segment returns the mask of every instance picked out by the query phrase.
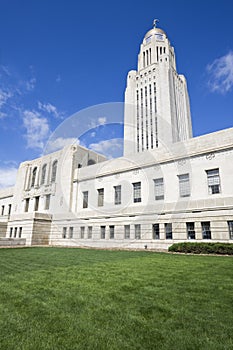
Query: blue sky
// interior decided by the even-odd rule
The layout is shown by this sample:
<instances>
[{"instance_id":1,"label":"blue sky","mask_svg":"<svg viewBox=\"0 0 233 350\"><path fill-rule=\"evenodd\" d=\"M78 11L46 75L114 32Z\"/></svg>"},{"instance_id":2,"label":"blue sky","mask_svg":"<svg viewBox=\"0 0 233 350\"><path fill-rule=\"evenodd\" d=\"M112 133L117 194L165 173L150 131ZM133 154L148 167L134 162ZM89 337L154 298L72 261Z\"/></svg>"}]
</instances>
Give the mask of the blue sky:
<instances>
[{"instance_id":1,"label":"blue sky","mask_svg":"<svg viewBox=\"0 0 233 350\"><path fill-rule=\"evenodd\" d=\"M229 0L216 1L210 0L174 0L160 1L154 0L114 2L110 1L36 0L0 0L0 188L13 184L16 170L20 162L40 156L43 152L47 140L53 132L73 114L95 105L116 102L123 102L126 77L128 71L136 68L139 46L145 34L151 27L154 17L159 19L159 27L165 30L172 44L175 48L178 73L186 75L190 97L194 136L200 135L233 126L233 1ZM101 113L98 118L100 126L83 139L83 143L98 151L105 151L108 155L117 145L117 139L122 131L122 127L115 128L115 135L103 133L100 125L106 121ZM113 141L106 140L110 135Z\"/></svg>"}]
</instances>

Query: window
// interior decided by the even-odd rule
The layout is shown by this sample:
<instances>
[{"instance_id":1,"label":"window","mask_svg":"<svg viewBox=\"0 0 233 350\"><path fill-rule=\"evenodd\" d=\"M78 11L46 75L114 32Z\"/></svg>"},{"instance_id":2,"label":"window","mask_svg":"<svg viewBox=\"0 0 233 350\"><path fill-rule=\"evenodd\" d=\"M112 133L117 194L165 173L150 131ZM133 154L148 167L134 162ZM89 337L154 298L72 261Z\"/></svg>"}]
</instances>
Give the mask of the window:
<instances>
[{"instance_id":1,"label":"window","mask_svg":"<svg viewBox=\"0 0 233 350\"><path fill-rule=\"evenodd\" d=\"M152 225L153 239L160 239L160 235L159 224L154 224Z\"/></svg>"},{"instance_id":2,"label":"window","mask_svg":"<svg viewBox=\"0 0 233 350\"><path fill-rule=\"evenodd\" d=\"M73 227L69 227L69 238L72 239L73 237Z\"/></svg>"},{"instance_id":3,"label":"window","mask_svg":"<svg viewBox=\"0 0 233 350\"><path fill-rule=\"evenodd\" d=\"M32 189L35 185L35 183L37 171L37 167L36 166L33 170L32 174L31 187Z\"/></svg>"},{"instance_id":4,"label":"window","mask_svg":"<svg viewBox=\"0 0 233 350\"><path fill-rule=\"evenodd\" d=\"M91 239L92 237L92 227L90 226L88 226L88 239Z\"/></svg>"},{"instance_id":5,"label":"window","mask_svg":"<svg viewBox=\"0 0 233 350\"><path fill-rule=\"evenodd\" d=\"M41 177L41 184L42 186L45 182L45 180L46 172L47 164L44 164L42 168Z\"/></svg>"},{"instance_id":6,"label":"window","mask_svg":"<svg viewBox=\"0 0 233 350\"><path fill-rule=\"evenodd\" d=\"M2 205L1 210L1 214L3 217L4 213L4 205Z\"/></svg>"},{"instance_id":7,"label":"window","mask_svg":"<svg viewBox=\"0 0 233 350\"><path fill-rule=\"evenodd\" d=\"M117 185L119 186L114 186L115 194L115 200L114 198L115 205L121 204L121 185Z\"/></svg>"},{"instance_id":8,"label":"window","mask_svg":"<svg viewBox=\"0 0 233 350\"><path fill-rule=\"evenodd\" d=\"M233 239L233 221L228 221L229 236L229 239Z\"/></svg>"},{"instance_id":9,"label":"window","mask_svg":"<svg viewBox=\"0 0 233 350\"><path fill-rule=\"evenodd\" d=\"M52 165L51 181L51 182L55 182L56 180L57 166L58 161L56 160L55 160Z\"/></svg>"},{"instance_id":10,"label":"window","mask_svg":"<svg viewBox=\"0 0 233 350\"><path fill-rule=\"evenodd\" d=\"M45 210L48 210L50 206L50 203L51 195L49 194L45 196Z\"/></svg>"},{"instance_id":11,"label":"window","mask_svg":"<svg viewBox=\"0 0 233 350\"><path fill-rule=\"evenodd\" d=\"M12 238L13 232L13 228L11 226L10 231L9 237Z\"/></svg>"},{"instance_id":12,"label":"window","mask_svg":"<svg viewBox=\"0 0 233 350\"><path fill-rule=\"evenodd\" d=\"M115 230L114 226L109 226L110 238L110 239L114 239L114 230L115 232L114 228Z\"/></svg>"},{"instance_id":13,"label":"window","mask_svg":"<svg viewBox=\"0 0 233 350\"><path fill-rule=\"evenodd\" d=\"M24 211L27 212L28 212L29 208L29 203L30 199L28 198L26 198L25 201L25 206Z\"/></svg>"},{"instance_id":14,"label":"window","mask_svg":"<svg viewBox=\"0 0 233 350\"><path fill-rule=\"evenodd\" d=\"M141 182L136 182L138 183L133 183L133 195L134 203L139 202L141 202Z\"/></svg>"},{"instance_id":15,"label":"window","mask_svg":"<svg viewBox=\"0 0 233 350\"><path fill-rule=\"evenodd\" d=\"M101 226L101 239L105 239L105 233L106 227L105 226Z\"/></svg>"},{"instance_id":16,"label":"window","mask_svg":"<svg viewBox=\"0 0 233 350\"><path fill-rule=\"evenodd\" d=\"M207 175L208 184L209 194L215 194L220 193L220 184L219 169L211 169L213 170L208 170L206 171Z\"/></svg>"},{"instance_id":17,"label":"window","mask_svg":"<svg viewBox=\"0 0 233 350\"><path fill-rule=\"evenodd\" d=\"M83 194L83 208L88 208L88 191L84 191Z\"/></svg>"},{"instance_id":18,"label":"window","mask_svg":"<svg viewBox=\"0 0 233 350\"><path fill-rule=\"evenodd\" d=\"M80 235L81 239L84 239L85 235L85 227L80 227Z\"/></svg>"},{"instance_id":19,"label":"window","mask_svg":"<svg viewBox=\"0 0 233 350\"><path fill-rule=\"evenodd\" d=\"M165 223L165 229L166 239L170 239L174 238L172 236L172 224L170 223Z\"/></svg>"},{"instance_id":20,"label":"window","mask_svg":"<svg viewBox=\"0 0 233 350\"><path fill-rule=\"evenodd\" d=\"M155 200L163 200L164 198L164 183L163 178L157 178L159 179L155 179L154 182L155 198Z\"/></svg>"},{"instance_id":21,"label":"window","mask_svg":"<svg viewBox=\"0 0 233 350\"><path fill-rule=\"evenodd\" d=\"M63 227L62 239L63 237L65 240L67 233L67 228L65 227Z\"/></svg>"},{"instance_id":22,"label":"window","mask_svg":"<svg viewBox=\"0 0 233 350\"><path fill-rule=\"evenodd\" d=\"M21 238L22 234L22 227L20 227L19 230L19 238Z\"/></svg>"},{"instance_id":23,"label":"window","mask_svg":"<svg viewBox=\"0 0 233 350\"><path fill-rule=\"evenodd\" d=\"M98 192L98 206L103 206L104 204L104 189L102 188L97 190Z\"/></svg>"},{"instance_id":24,"label":"window","mask_svg":"<svg viewBox=\"0 0 233 350\"><path fill-rule=\"evenodd\" d=\"M125 225L124 228L124 235L125 239L130 239L130 225Z\"/></svg>"},{"instance_id":25,"label":"window","mask_svg":"<svg viewBox=\"0 0 233 350\"><path fill-rule=\"evenodd\" d=\"M202 238L205 239L211 239L211 233L210 226L210 222L201 222L202 230Z\"/></svg>"},{"instance_id":26,"label":"window","mask_svg":"<svg viewBox=\"0 0 233 350\"><path fill-rule=\"evenodd\" d=\"M18 237L17 236L17 227L15 227L14 230L14 238Z\"/></svg>"},{"instance_id":27,"label":"window","mask_svg":"<svg viewBox=\"0 0 233 350\"><path fill-rule=\"evenodd\" d=\"M179 181L179 187L180 197L186 197L190 196L190 187L189 174L184 174L182 175L178 175Z\"/></svg>"},{"instance_id":28,"label":"window","mask_svg":"<svg viewBox=\"0 0 233 350\"><path fill-rule=\"evenodd\" d=\"M34 211L38 211L39 207L39 198L41 197L37 196L36 195L35 200Z\"/></svg>"},{"instance_id":29,"label":"window","mask_svg":"<svg viewBox=\"0 0 233 350\"><path fill-rule=\"evenodd\" d=\"M187 237L189 239L195 239L195 223L193 222L188 222L186 223Z\"/></svg>"},{"instance_id":30,"label":"window","mask_svg":"<svg viewBox=\"0 0 233 350\"><path fill-rule=\"evenodd\" d=\"M141 225L139 224L134 225L135 227L135 239L140 239L141 237Z\"/></svg>"},{"instance_id":31,"label":"window","mask_svg":"<svg viewBox=\"0 0 233 350\"><path fill-rule=\"evenodd\" d=\"M8 215L10 215L11 214L11 210L12 206L10 203L8 206Z\"/></svg>"}]
</instances>

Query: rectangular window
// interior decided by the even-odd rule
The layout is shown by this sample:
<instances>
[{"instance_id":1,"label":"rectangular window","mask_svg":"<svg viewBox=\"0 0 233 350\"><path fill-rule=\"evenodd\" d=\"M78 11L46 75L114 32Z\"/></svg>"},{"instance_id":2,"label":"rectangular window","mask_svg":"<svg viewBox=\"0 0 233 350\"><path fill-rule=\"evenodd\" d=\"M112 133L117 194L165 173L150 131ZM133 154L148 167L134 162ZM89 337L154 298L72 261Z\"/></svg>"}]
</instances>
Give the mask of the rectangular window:
<instances>
[{"instance_id":1,"label":"rectangular window","mask_svg":"<svg viewBox=\"0 0 233 350\"><path fill-rule=\"evenodd\" d=\"M22 236L22 227L20 227L19 230L19 238L23 237Z\"/></svg>"},{"instance_id":2,"label":"rectangular window","mask_svg":"<svg viewBox=\"0 0 233 350\"><path fill-rule=\"evenodd\" d=\"M13 228L11 226L10 230L10 234L9 237L12 238L13 232Z\"/></svg>"},{"instance_id":3,"label":"rectangular window","mask_svg":"<svg viewBox=\"0 0 233 350\"><path fill-rule=\"evenodd\" d=\"M69 227L69 238L72 239L73 237L73 227Z\"/></svg>"},{"instance_id":4,"label":"rectangular window","mask_svg":"<svg viewBox=\"0 0 233 350\"><path fill-rule=\"evenodd\" d=\"M183 175L178 175L179 181L179 187L180 197L186 197L190 196L190 185L189 174L181 174Z\"/></svg>"},{"instance_id":5,"label":"rectangular window","mask_svg":"<svg viewBox=\"0 0 233 350\"><path fill-rule=\"evenodd\" d=\"M141 182L136 182L138 183L133 183L133 197L134 203L139 202L141 202Z\"/></svg>"},{"instance_id":6,"label":"rectangular window","mask_svg":"<svg viewBox=\"0 0 233 350\"><path fill-rule=\"evenodd\" d=\"M186 223L187 237L189 239L195 239L195 223L193 222L188 222Z\"/></svg>"},{"instance_id":7,"label":"rectangular window","mask_svg":"<svg viewBox=\"0 0 233 350\"><path fill-rule=\"evenodd\" d=\"M172 231L172 223L165 223L165 229L166 239L171 239L173 238Z\"/></svg>"},{"instance_id":8,"label":"rectangular window","mask_svg":"<svg viewBox=\"0 0 233 350\"><path fill-rule=\"evenodd\" d=\"M88 226L88 239L92 239L92 227L90 226Z\"/></svg>"},{"instance_id":9,"label":"rectangular window","mask_svg":"<svg viewBox=\"0 0 233 350\"><path fill-rule=\"evenodd\" d=\"M1 210L1 214L3 217L4 213L4 205L2 205Z\"/></svg>"},{"instance_id":10,"label":"rectangular window","mask_svg":"<svg viewBox=\"0 0 233 350\"><path fill-rule=\"evenodd\" d=\"M66 238L67 233L67 229L68 228L64 227L63 228L62 238Z\"/></svg>"},{"instance_id":11,"label":"rectangular window","mask_svg":"<svg viewBox=\"0 0 233 350\"><path fill-rule=\"evenodd\" d=\"M34 198L36 199L35 200L34 211L38 211L39 207L39 198L41 197L38 196Z\"/></svg>"},{"instance_id":12,"label":"rectangular window","mask_svg":"<svg viewBox=\"0 0 233 350\"><path fill-rule=\"evenodd\" d=\"M212 169L210 170L206 170L207 176L208 186L209 194L215 194L220 193L220 182L219 169Z\"/></svg>"},{"instance_id":13,"label":"rectangular window","mask_svg":"<svg viewBox=\"0 0 233 350\"><path fill-rule=\"evenodd\" d=\"M83 239L84 239L85 233L85 227L80 227L80 238Z\"/></svg>"},{"instance_id":14,"label":"rectangular window","mask_svg":"<svg viewBox=\"0 0 233 350\"><path fill-rule=\"evenodd\" d=\"M98 192L98 206L103 206L104 204L104 189L102 188L97 190Z\"/></svg>"},{"instance_id":15,"label":"rectangular window","mask_svg":"<svg viewBox=\"0 0 233 350\"><path fill-rule=\"evenodd\" d=\"M130 225L125 225L124 228L124 235L125 239L130 239Z\"/></svg>"},{"instance_id":16,"label":"rectangular window","mask_svg":"<svg viewBox=\"0 0 233 350\"><path fill-rule=\"evenodd\" d=\"M49 194L45 196L45 210L48 210L50 206L50 201L51 195Z\"/></svg>"},{"instance_id":17,"label":"rectangular window","mask_svg":"<svg viewBox=\"0 0 233 350\"><path fill-rule=\"evenodd\" d=\"M25 201L25 206L24 211L27 212L28 212L29 208L29 203L30 199L28 198L26 198Z\"/></svg>"},{"instance_id":18,"label":"rectangular window","mask_svg":"<svg viewBox=\"0 0 233 350\"><path fill-rule=\"evenodd\" d=\"M105 235L106 227L105 226L101 226L101 239L105 239Z\"/></svg>"},{"instance_id":19,"label":"rectangular window","mask_svg":"<svg viewBox=\"0 0 233 350\"><path fill-rule=\"evenodd\" d=\"M110 239L114 239L114 237L115 227L113 226L109 226L110 238Z\"/></svg>"},{"instance_id":20,"label":"rectangular window","mask_svg":"<svg viewBox=\"0 0 233 350\"><path fill-rule=\"evenodd\" d=\"M14 238L18 237L17 236L17 227L15 227L14 230Z\"/></svg>"},{"instance_id":21,"label":"rectangular window","mask_svg":"<svg viewBox=\"0 0 233 350\"><path fill-rule=\"evenodd\" d=\"M154 182L155 198L155 200L163 200L164 198L164 183L163 178L157 178L159 179L155 179Z\"/></svg>"},{"instance_id":22,"label":"rectangular window","mask_svg":"<svg viewBox=\"0 0 233 350\"><path fill-rule=\"evenodd\" d=\"M153 231L153 239L160 239L160 235L159 224L154 224L152 225Z\"/></svg>"},{"instance_id":23,"label":"rectangular window","mask_svg":"<svg viewBox=\"0 0 233 350\"><path fill-rule=\"evenodd\" d=\"M205 239L211 239L211 235L210 222L201 222L202 230L202 238Z\"/></svg>"},{"instance_id":24,"label":"rectangular window","mask_svg":"<svg viewBox=\"0 0 233 350\"><path fill-rule=\"evenodd\" d=\"M10 215L11 214L11 210L12 206L10 203L8 206L8 215Z\"/></svg>"},{"instance_id":25,"label":"rectangular window","mask_svg":"<svg viewBox=\"0 0 233 350\"><path fill-rule=\"evenodd\" d=\"M141 225L139 224L134 225L135 227L135 239L141 239Z\"/></svg>"},{"instance_id":26,"label":"rectangular window","mask_svg":"<svg viewBox=\"0 0 233 350\"><path fill-rule=\"evenodd\" d=\"M83 208L88 208L88 191L84 191L83 194Z\"/></svg>"},{"instance_id":27,"label":"rectangular window","mask_svg":"<svg viewBox=\"0 0 233 350\"><path fill-rule=\"evenodd\" d=\"M117 185L119 186L114 186L115 194L114 199L115 205L121 204L121 185Z\"/></svg>"},{"instance_id":28,"label":"rectangular window","mask_svg":"<svg viewBox=\"0 0 233 350\"><path fill-rule=\"evenodd\" d=\"M229 236L229 239L233 239L233 221L228 221Z\"/></svg>"}]
</instances>

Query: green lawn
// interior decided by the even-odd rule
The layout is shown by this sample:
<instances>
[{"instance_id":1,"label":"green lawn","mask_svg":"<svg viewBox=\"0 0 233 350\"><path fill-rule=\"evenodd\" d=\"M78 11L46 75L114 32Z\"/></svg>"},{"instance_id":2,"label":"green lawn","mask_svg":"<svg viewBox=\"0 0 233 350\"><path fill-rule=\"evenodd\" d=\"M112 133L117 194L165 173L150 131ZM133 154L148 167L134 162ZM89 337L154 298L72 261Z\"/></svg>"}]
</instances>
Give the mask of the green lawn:
<instances>
[{"instance_id":1,"label":"green lawn","mask_svg":"<svg viewBox=\"0 0 233 350\"><path fill-rule=\"evenodd\" d=\"M163 253L89 250L57 248L22 248L18 249L0 249L0 350L73 349L140 349L209 350L233 349L233 257L172 255Z\"/></svg>"}]
</instances>

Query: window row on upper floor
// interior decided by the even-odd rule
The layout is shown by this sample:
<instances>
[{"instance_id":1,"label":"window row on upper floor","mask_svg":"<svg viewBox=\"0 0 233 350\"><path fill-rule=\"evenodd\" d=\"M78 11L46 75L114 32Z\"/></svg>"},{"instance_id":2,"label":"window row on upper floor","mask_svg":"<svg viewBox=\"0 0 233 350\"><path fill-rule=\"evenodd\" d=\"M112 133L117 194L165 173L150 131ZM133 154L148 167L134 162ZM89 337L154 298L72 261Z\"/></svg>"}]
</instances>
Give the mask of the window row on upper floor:
<instances>
[{"instance_id":1,"label":"window row on upper floor","mask_svg":"<svg viewBox=\"0 0 233 350\"><path fill-rule=\"evenodd\" d=\"M30 187L33 188L37 186L41 186L45 184L46 180L46 175L48 175L49 168L47 163L46 163L42 166L40 174L39 172L39 168L36 166L34 167L32 171L32 175L31 180ZM51 171L50 182L52 183L56 181L57 170L57 166L58 162L56 159L54 162L53 160Z\"/></svg>"},{"instance_id":2,"label":"window row on upper floor","mask_svg":"<svg viewBox=\"0 0 233 350\"><path fill-rule=\"evenodd\" d=\"M207 182L208 190L209 194L217 194L221 192L220 181L219 168L206 170ZM178 175L179 185L179 193L180 197L188 197L191 195L190 176L188 173L184 174ZM164 177L154 179L154 188L155 200L164 200L165 196L164 185ZM141 182L132 183L133 189L133 202L137 203L142 201L142 187ZM122 186L118 184L117 186L113 186L114 190L114 204L116 205L121 204L122 190ZM97 189L98 196L97 205L100 206L104 206L104 188L99 188L101 189ZM89 191L83 191L83 208L88 208Z\"/></svg>"}]
</instances>

